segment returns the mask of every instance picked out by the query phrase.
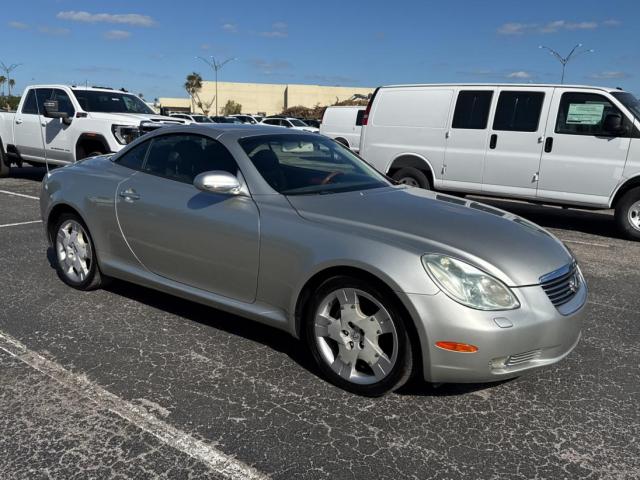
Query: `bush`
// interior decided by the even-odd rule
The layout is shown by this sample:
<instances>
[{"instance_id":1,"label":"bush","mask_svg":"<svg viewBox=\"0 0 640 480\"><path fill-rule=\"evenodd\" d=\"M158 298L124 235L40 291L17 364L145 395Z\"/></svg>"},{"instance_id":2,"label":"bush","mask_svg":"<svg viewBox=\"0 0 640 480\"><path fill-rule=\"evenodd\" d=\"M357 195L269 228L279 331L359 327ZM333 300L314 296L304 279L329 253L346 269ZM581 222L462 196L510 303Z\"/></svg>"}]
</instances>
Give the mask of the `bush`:
<instances>
[{"instance_id":1,"label":"bush","mask_svg":"<svg viewBox=\"0 0 640 480\"><path fill-rule=\"evenodd\" d=\"M232 100L228 100L228 101L221 110L221 114L224 116L237 114L241 114L242 112L242 105Z\"/></svg>"},{"instance_id":2,"label":"bush","mask_svg":"<svg viewBox=\"0 0 640 480\"><path fill-rule=\"evenodd\" d=\"M0 109L7 110L16 110L20 101L20 97L14 96L8 97L10 96L0 96Z\"/></svg>"}]
</instances>

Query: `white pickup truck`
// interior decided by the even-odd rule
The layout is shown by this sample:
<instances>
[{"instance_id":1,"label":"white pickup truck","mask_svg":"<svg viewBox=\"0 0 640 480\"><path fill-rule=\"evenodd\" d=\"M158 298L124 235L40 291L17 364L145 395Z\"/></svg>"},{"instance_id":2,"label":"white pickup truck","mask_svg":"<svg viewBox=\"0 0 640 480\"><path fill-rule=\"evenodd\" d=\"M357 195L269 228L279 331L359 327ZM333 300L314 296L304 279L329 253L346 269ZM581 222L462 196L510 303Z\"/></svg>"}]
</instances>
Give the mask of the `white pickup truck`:
<instances>
[{"instance_id":1,"label":"white pickup truck","mask_svg":"<svg viewBox=\"0 0 640 480\"><path fill-rule=\"evenodd\" d=\"M54 85L28 86L22 97L16 112L0 112L0 176L7 176L11 163L21 166L24 162L33 165L41 164L62 165L93 155L116 152L142 134L166 125L184 124L184 120L157 115L139 98L125 91L107 88Z\"/></svg>"}]
</instances>

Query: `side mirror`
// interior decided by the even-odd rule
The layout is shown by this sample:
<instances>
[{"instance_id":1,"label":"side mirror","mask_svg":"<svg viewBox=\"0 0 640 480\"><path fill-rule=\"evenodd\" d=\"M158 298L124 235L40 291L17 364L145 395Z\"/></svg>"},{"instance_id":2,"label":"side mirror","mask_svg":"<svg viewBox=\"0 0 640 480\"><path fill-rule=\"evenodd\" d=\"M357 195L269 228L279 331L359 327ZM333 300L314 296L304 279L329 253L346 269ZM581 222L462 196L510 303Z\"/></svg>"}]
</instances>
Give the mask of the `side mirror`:
<instances>
[{"instance_id":1,"label":"side mirror","mask_svg":"<svg viewBox=\"0 0 640 480\"><path fill-rule=\"evenodd\" d=\"M603 130L608 133L619 135L624 133L625 129L623 123L623 119L621 115L616 113L606 115L603 125Z\"/></svg>"},{"instance_id":2,"label":"side mirror","mask_svg":"<svg viewBox=\"0 0 640 480\"><path fill-rule=\"evenodd\" d=\"M69 117L68 112L59 112L59 106L58 101L54 100L47 100L43 102L44 112L44 116L48 118L55 118L68 119Z\"/></svg>"},{"instance_id":3,"label":"side mirror","mask_svg":"<svg viewBox=\"0 0 640 480\"><path fill-rule=\"evenodd\" d=\"M236 176L224 171L211 171L207 172L203 172L195 177L193 184L198 190L219 194L232 195L239 195L241 192L241 186Z\"/></svg>"}]
</instances>

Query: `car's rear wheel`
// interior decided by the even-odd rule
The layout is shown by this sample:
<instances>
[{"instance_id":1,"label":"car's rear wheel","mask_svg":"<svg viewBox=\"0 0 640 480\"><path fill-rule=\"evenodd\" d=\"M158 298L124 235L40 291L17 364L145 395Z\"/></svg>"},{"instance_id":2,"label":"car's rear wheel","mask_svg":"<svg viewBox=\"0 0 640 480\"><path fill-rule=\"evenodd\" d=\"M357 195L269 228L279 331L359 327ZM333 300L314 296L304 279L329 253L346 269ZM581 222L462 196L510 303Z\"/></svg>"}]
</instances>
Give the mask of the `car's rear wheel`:
<instances>
[{"instance_id":1,"label":"car's rear wheel","mask_svg":"<svg viewBox=\"0 0 640 480\"><path fill-rule=\"evenodd\" d=\"M640 241L640 187L636 187L625 193L618 203L615 210L615 220L621 232L628 238L638 241Z\"/></svg>"},{"instance_id":2,"label":"car's rear wheel","mask_svg":"<svg viewBox=\"0 0 640 480\"><path fill-rule=\"evenodd\" d=\"M58 220L53 230L53 242L56 258L56 269L61 280L70 286L79 290L91 290L99 288L103 283L103 279L97 263L97 258L93 241L85 224L77 215L70 213L64 213Z\"/></svg>"},{"instance_id":3,"label":"car's rear wheel","mask_svg":"<svg viewBox=\"0 0 640 480\"><path fill-rule=\"evenodd\" d=\"M306 316L306 339L314 358L324 375L334 384L346 390L365 396L381 396L402 386L410 378L413 362L411 343L401 314L393 298L367 282L346 276L337 276L323 282L317 290Z\"/></svg>"},{"instance_id":4,"label":"car's rear wheel","mask_svg":"<svg viewBox=\"0 0 640 480\"><path fill-rule=\"evenodd\" d=\"M401 184L409 186L421 188L426 189L430 189L430 183L428 177L420 170L416 168L412 167L404 167L395 172L392 176L393 179Z\"/></svg>"}]
</instances>

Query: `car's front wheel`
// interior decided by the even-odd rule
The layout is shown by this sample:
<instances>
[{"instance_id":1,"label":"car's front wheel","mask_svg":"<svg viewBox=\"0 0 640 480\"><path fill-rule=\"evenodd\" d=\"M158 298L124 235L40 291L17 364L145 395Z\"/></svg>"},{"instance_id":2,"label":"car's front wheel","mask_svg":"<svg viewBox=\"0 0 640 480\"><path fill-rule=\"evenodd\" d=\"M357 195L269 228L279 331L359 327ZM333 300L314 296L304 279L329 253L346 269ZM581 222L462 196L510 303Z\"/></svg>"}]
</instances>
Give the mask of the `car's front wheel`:
<instances>
[{"instance_id":1,"label":"car's front wheel","mask_svg":"<svg viewBox=\"0 0 640 480\"><path fill-rule=\"evenodd\" d=\"M103 284L103 279L97 263L95 248L87 227L77 215L65 212L57 221L53 231L53 243L56 259L56 269L61 280L71 287L81 290L91 290L99 288Z\"/></svg>"},{"instance_id":2,"label":"car's front wheel","mask_svg":"<svg viewBox=\"0 0 640 480\"><path fill-rule=\"evenodd\" d=\"M402 315L391 295L360 279L343 276L338 276L327 280L320 285L306 313L306 339L314 358L324 375L334 384L346 390L365 396L381 396L402 386L410 377L413 365L412 348Z\"/></svg>"}]
</instances>

